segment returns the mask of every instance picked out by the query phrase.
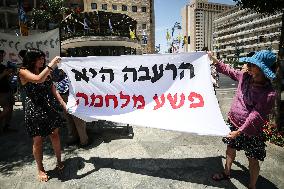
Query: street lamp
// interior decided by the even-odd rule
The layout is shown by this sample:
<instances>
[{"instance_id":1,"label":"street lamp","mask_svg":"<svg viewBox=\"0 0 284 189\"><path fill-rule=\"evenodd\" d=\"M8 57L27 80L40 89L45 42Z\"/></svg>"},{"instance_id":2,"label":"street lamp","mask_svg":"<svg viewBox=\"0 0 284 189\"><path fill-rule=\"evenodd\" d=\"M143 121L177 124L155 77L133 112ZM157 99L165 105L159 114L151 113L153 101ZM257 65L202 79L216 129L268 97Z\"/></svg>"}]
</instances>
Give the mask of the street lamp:
<instances>
[{"instance_id":1,"label":"street lamp","mask_svg":"<svg viewBox=\"0 0 284 189\"><path fill-rule=\"evenodd\" d=\"M181 30L181 27L179 22L175 22L173 27L172 28L172 41L171 46L169 50L170 53L172 53L174 49L174 44L179 40L176 40L173 38L175 30L176 29Z\"/></svg>"}]
</instances>

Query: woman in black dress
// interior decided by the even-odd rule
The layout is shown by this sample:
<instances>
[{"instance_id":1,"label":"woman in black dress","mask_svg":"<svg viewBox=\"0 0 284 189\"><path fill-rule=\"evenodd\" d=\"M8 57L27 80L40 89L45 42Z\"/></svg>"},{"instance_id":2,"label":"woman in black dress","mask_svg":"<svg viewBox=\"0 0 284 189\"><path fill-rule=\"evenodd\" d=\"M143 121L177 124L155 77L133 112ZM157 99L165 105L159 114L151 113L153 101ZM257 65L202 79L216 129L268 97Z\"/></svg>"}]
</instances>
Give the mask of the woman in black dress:
<instances>
[{"instance_id":1,"label":"woman in black dress","mask_svg":"<svg viewBox=\"0 0 284 189\"><path fill-rule=\"evenodd\" d=\"M42 161L43 159L43 147L42 149L43 139L47 136L49 136L57 159L57 169L62 170L64 166L61 160L61 147L58 129L62 124L62 120L58 110L59 109L58 102L59 102L63 109L66 110L66 105L55 88L49 76L53 69L60 60L60 57L56 57L45 67L45 54L41 51L32 49L34 50L28 50L23 60L23 65L19 72L19 76L23 91L26 93L25 104L25 124L29 136L33 138L33 154L37 164L38 172L38 177L40 181L47 181L48 177L44 169Z\"/></svg>"}]
</instances>

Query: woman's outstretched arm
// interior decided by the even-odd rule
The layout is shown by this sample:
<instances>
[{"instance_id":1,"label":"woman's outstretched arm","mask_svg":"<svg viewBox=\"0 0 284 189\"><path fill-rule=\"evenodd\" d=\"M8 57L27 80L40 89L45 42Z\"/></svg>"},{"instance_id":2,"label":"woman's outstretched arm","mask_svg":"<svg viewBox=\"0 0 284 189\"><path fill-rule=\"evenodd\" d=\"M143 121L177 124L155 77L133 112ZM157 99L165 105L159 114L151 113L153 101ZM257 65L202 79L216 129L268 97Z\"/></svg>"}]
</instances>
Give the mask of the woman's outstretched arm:
<instances>
[{"instance_id":1,"label":"woman's outstretched arm","mask_svg":"<svg viewBox=\"0 0 284 189\"><path fill-rule=\"evenodd\" d=\"M57 63L59 63L61 58L58 56L56 56L47 66L44 70L42 70L40 74L36 75L37 74L34 74L27 69L21 68L19 72L19 75L21 82L23 85L29 82L34 83L41 83L45 81L47 77L53 69Z\"/></svg>"}]
</instances>

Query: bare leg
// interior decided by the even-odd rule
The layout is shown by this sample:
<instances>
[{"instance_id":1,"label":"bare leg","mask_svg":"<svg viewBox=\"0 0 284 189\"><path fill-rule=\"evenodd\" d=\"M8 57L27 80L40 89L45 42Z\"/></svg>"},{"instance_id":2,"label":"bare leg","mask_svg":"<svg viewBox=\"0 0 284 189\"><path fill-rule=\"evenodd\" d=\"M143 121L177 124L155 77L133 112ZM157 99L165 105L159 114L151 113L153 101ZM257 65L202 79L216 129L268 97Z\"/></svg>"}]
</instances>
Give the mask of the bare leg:
<instances>
[{"instance_id":1,"label":"bare leg","mask_svg":"<svg viewBox=\"0 0 284 189\"><path fill-rule=\"evenodd\" d=\"M227 175L230 175L231 168L232 164L235 159L236 155L236 150L228 146L227 145L226 156L226 161L224 173Z\"/></svg>"},{"instance_id":2,"label":"bare leg","mask_svg":"<svg viewBox=\"0 0 284 189\"><path fill-rule=\"evenodd\" d=\"M71 145L77 143L77 142L79 138L75 124L73 118L73 116L69 114L65 111L64 112L64 116L67 122L66 127L67 125L68 133L68 138L66 142L67 145ZM67 103L68 97L67 95L61 95L62 99Z\"/></svg>"},{"instance_id":3,"label":"bare leg","mask_svg":"<svg viewBox=\"0 0 284 189\"><path fill-rule=\"evenodd\" d=\"M61 146L59 134L58 135L59 130L58 128L56 129L49 135L50 139L51 140L55 155L56 155L57 161L57 165L60 165L58 166L62 165L61 158Z\"/></svg>"},{"instance_id":4,"label":"bare leg","mask_svg":"<svg viewBox=\"0 0 284 189\"><path fill-rule=\"evenodd\" d=\"M86 129L86 122L75 116L72 116L77 130L76 132L78 133L80 140L80 144L83 145L87 144L88 142L88 137Z\"/></svg>"},{"instance_id":5,"label":"bare leg","mask_svg":"<svg viewBox=\"0 0 284 189\"><path fill-rule=\"evenodd\" d=\"M250 180L249 187L250 189L254 189L256 188L256 184L259 174L260 169L259 162L257 159L252 158L248 158L249 164Z\"/></svg>"},{"instance_id":6,"label":"bare leg","mask_svg":"<svg viewBox=\"0 0 284 189\"><path fill-rule=\"evenodd\" d=\"M224 171L224 173L218 173L214 174L212 178L215 180L222 180L226 177L230 176L231 167L234 160L236 156L236 150L228 146L227 145L226 156L226 161Z\"/></svg>"},{"instance_id":7,"label":"bare leg","mask_svg":"<svg viewBox=\"0 0 284 189\"><path fill-rule=\"evenodd\" d=\"M40 181L47 181L48 179L48 177L45 172L42 161L43 161L43 152L42 147L43 141L42 137L38 136L34 137L33 138L33 154L37 164L38 172L38 176Z\"/></svg>"}]
</instances>

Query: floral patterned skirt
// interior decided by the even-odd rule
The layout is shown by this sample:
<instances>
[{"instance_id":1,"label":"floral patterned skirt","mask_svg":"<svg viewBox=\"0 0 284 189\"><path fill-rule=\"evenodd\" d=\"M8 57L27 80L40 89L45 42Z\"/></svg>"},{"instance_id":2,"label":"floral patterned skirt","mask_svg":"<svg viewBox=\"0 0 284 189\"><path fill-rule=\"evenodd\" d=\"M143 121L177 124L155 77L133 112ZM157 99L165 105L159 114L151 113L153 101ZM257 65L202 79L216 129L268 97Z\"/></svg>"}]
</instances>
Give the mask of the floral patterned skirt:
<instances>
[{"instance_id":1,"label":"floral patterned skirt","mask_svg":"<svg viewBox=\"0 0 284 189\"><path fill-rule=\"evenodd\" d=\"M265 138L263 135L257 136L249 136L242 133L239 136L234 139L226 138L228 137L223 137L222 141L230 147L239 151L242 150L244 150L247 158L253 158L258 160L263 161L266 156L266 152L265 148L266 146L265 142ZM238 128L233 125L230 121L228 121L228 125L229 125L231 131L236 131Z\"/></svg>"}]
</instances>

